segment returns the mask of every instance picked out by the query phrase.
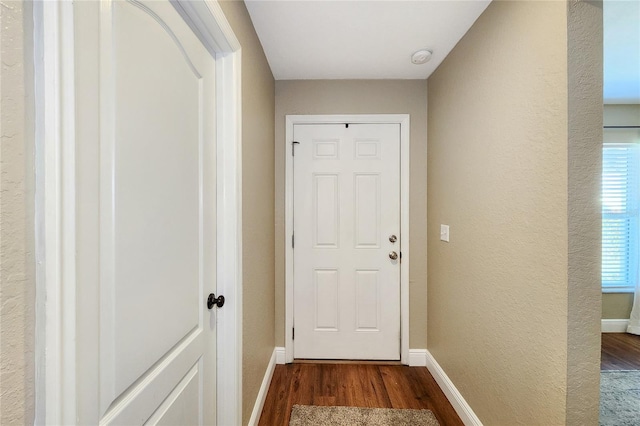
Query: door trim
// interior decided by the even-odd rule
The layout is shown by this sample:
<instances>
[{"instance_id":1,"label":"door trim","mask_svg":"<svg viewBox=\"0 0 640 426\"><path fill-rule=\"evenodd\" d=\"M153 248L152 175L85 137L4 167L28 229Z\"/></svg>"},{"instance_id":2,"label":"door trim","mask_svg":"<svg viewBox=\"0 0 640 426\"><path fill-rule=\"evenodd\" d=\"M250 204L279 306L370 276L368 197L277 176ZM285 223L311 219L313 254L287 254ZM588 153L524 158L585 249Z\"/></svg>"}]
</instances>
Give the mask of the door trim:
<instances>
[{"instance_id":1,"label":"door trim","mask_svg":"<svg viewBox=\"0 0 640 426\"><path fill-rule=\"evenodd\" d=\"M36 184L36 219L36 424L75 424L78 407L75 379L79 373L76 361L75 329L76 325L75 230L75 110L73 84L74 71L73 3L69 1L57 2L35 2L33 8L33 27L35 62ZM224 391L217 392L217 424L240 424L242 417L242 254L241 73L241 47L218 3L211 0L170 1L206 47L216 57L217 170L217 288L227 299L224 309L218 311L216 387Z\"/></svg>"},{"instance_id":2,"label":"door trim","mask_svg":"<svg viewBox=\"0 0 640 426\"><path fill-rule=\"evenodd\" d=\"M286 115L285 120L285 257L285 362L290 363L294 360L293 345L294 305L293 282L293 257L294 253L291 242L293 231L293 164L292 147L294 124L341 124L345 123L376 124L400 124L400 176L401 188L400 197L401 213L400 217L401 225L401 243L400 248L402 255L400 285L400 329L400 344L401 364L409 365L409 262L410 258L409 249L409 226L410 150L410 114L372 114L370 115Z\"/></svg>"}]
</instances>

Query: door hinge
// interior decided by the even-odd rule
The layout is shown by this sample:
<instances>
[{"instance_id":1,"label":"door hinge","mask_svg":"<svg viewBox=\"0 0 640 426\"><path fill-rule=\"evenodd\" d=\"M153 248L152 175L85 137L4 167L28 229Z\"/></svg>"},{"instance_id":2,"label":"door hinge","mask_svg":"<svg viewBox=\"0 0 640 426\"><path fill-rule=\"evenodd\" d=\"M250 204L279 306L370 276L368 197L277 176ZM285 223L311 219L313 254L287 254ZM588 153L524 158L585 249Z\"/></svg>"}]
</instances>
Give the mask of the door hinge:
<instances>
[{"instance_id":1,"label":"door hinge","mask_svg":"<svg viewBox=\"0 0 640 426\"><path fill-rule=\"evenodd\" d=\"M295 236L296 235L292 234L292 248L295 248Z\"/></svg>"},{"instance_id":2,"label":"door hinge","mask_svg":"<svg viewBox=\"0 0 640 426\"><path fill-rule=\"evenodd\" d=\"M292 340L295 340L295 328L292 328Z\"/></svg>"},{"instance_id":3,"label":"door hinge","mask_svg":"<svg viewBox=\"0 0 640 426\"><path fill-rule=\"evenodd\" d=\"M295 144L300 144L300 142L296 141L292 141L292 156L295 156Z\"/></svg>"}]
</instances>

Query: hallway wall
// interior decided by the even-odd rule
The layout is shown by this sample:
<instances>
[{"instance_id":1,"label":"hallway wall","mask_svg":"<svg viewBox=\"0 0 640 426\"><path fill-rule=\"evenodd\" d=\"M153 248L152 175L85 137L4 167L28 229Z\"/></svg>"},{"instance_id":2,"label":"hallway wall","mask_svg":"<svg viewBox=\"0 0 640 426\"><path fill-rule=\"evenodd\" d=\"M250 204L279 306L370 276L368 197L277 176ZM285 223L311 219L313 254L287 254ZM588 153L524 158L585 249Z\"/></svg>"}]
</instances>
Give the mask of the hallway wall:
<instances>
[{"instance_id":1,"label":"hallway wall","mask_svg":"<svg viewBox=\"0 0 640 426\"><path fill-rule=\"evenodd\" d=\"M600 208L598 200L601 162L602 24L601 8L590 2L492 2L428 81L428 349L484 424L568 425L598 424L600 280ZM439 241L439 224L450 224L450 243Z\"/></svg>"},{"instance_id":2,"label":"hallway wall","mask_svg":"<svg viewBox=\"0 0 640 426\"><path fill-rule=\"evenodd\" d=\"M33 123L33 89L28 82L32 74L33 61L29 57L31 4L15 1L0 1L0 219L0 424L33 424L35 413L35 309L34 210L34 171L33 130L28 125Z\"/></svg>"},{"instance_id":3,"label":"hallway wall","mask_svg":"<svg viewBox=\"0 0 640 426\"><path fill-rule=\"evenodd\" d=\"M426 132L427 96L425 80L292 80L276 82L276 150L275 154L276 174L276 217L275 261L276 265L276 346L285 346L285 204L285 116L291 114L410 114L410 155L410 228L410 308L410 348L426 348L426 282L427 274L426 251L426 153L427 149Z\"/></svg>"},{"instance_id":4,"label":"hallway wall","mask_svg":"<svg viewBox=\"0 0 640 426\"><path fill-rule=\"evenodd\" d=\"M274 328L274 164L274 78L245 6L241 0L219 2L242 48L242 168L243 252L242 256L243 268L243 424L247 424L275 345Z\"/></svg>"}]
</instances>

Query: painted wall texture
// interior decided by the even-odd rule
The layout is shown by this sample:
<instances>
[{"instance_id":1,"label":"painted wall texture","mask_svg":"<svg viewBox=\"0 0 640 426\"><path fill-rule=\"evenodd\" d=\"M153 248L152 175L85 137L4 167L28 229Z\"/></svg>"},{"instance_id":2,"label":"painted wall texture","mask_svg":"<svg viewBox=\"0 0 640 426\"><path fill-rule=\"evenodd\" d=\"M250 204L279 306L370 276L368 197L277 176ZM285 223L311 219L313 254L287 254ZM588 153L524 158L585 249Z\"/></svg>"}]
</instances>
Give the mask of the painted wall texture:
<instances>
[{"instance_id":1,"label":"painted wall texture","mask_svg":"<svg viewBox=\"0 0 640 426\"><path fill-rule=\"evenodd\" d=\"M25 19L29 14L21 1L1 1L0 7L0 226L0 424L33 424L34 414L34 391L35 369L34 355L35 305L35 286L33 226L33 154L31 134L26 128L27 89L25 73L30 73L24 47L30 36L23 34Z\"/></svg>"},{"instance_id":2,"label":"painted wall texture","mask_svg":"<svg viewBox=\"0 0 640 426\"><path fill-rule=\"evenodd\" d=\"M629 319L633 305L634 293L602 293L602 319Z\"/></svg>"},{"instance_id":3,"label":"painted wall texture","mask_svg":"<svg viewBox=\"0 0 640 426\"><path fill-rule=\"evenodd\" d=\"M599 423L601 324L601 245L602 225L600 195L601 189L603 122L602 94L603 90L603 18L601 1L570 1L566 3L568 122L568 249L568 263L567 364L567 377L566 424L573 426Z\"/></svg>"},{"instance_id":4,"label":"painted wall texture","mask_svg":"<svg viewBox=\"0 0 640 426\"><path fill-rule=\"evenodd\" d=\"M277 346L284 346L285 342L285 156L285 115L297 114L410 114L410 181L410 285L410 331L409 341L410 348L426 348L426 296L427 260L426 251L426 221L427 195L425 183L427 176L426 162L427 150L426 129L427 99L426 84L425 80L295 80L295 81L276 81L276 143L275 162L276 168L275 209L276 320L275 325Z\"/></svg>"},{"instance_id":5,"label":"painted wall texture","mask_svg":"<svg viewBox=\"0 0 640 426\"><path fill-rule=\"evenodd\" d=\"M600 283L600 217L598 197L600 181L602 122L602 9L587 2L500 2L493 2L428 81L428 348L484 424L535 425L598 424ZM451 239L448 244L439 240L439 224L450 224Z\"/></svg>"},{"instance_id":6,"label":"painted wall texture","mask_svg":"<svg viewBox=\"0 0 640 426\"><path fill-rule=\"evenodd\" d=\"M603 293L602 298L602 319L629 319L633 303L633 293ZM604 125L615 126L640 126L640 104L618 105L608 104L604 106Z\"/></svg>"},{"instance_id":7,"label":"painted wall texture","mask_svg":"<svg viewBox=\"0 0 640 426\"><path fill-rule=\"evenodd\" d=\"M274 169L274 79L244 3L239 1L221 1L220 5L242 47L242 163L243 256L243 425L248 422L264 375L275 345L274 330Z\"/></svg>"}]
</instances>

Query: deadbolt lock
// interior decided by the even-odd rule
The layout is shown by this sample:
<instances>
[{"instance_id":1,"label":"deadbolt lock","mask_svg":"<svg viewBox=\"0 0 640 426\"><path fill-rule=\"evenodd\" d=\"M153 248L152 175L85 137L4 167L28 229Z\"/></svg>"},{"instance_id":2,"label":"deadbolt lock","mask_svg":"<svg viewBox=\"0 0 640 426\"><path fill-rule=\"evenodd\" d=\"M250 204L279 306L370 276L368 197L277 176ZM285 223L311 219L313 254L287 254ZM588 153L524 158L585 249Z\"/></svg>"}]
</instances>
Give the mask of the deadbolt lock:
<instances>
[{"instance_id":1,"label":"deadbolt lock","mask_svg":"<svg viewBox=\"0 0 640 426\"><path fill-rule=\"evenodd\" d=\"M389 241L392 243L394 243L398 240L397 239L396 235L392 235L389 237Z\"/></svg>"}]
</instances>

